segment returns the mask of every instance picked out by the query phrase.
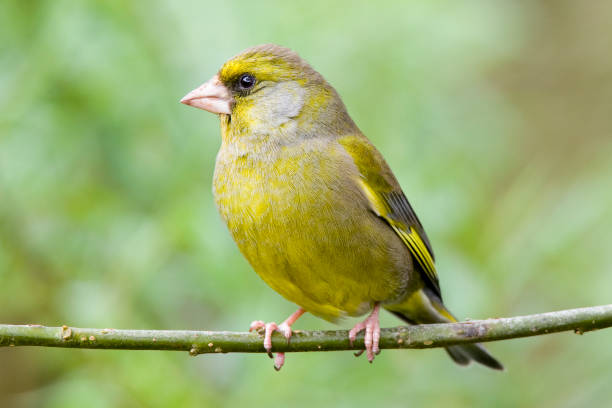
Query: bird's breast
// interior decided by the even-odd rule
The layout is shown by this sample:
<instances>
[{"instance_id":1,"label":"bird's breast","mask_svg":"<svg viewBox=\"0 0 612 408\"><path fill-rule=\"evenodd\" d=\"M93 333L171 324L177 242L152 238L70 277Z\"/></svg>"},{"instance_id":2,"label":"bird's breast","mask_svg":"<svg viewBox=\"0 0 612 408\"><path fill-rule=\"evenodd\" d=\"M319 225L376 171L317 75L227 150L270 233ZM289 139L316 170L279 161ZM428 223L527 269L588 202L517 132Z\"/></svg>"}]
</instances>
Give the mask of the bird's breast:
<instances>
[{"instance_id":1,"label":"bird's breast","mask_svg":"<svg viewBox=\"0 0 612 408\"><path fill-rule=\"evenodd\" d=\"M231 149L221 150L217 159L214 181L214 195L220 213L242 253L260 276L274 289L288 299L324 318L333 319L343 314L358 315L368 309L372 303L397 296L405 286L403 276L410 267L407 252L400 241L386 225L368 210L365 197L355 182L360 173L341 148L332 144L310 145L306 148L301 146L281 148L265 155L237 154Z\"/></svg>"},{"instance_id":2,"label":"bird's breast","mask_svg":"<svg viewBox=\"0 0 612 408\"><path fill-rule=\"evenodd\" d=\"M339 172L343 172L338 163L325 157L321 152L282 146L279 150L260 155L256 154L236 154L230 151L220 151L215 170L214 193L217 206L239 246L252 239L267 240L275 240L286 231L299 227L312 217L318 218L332 211L337 194L342 190ZM294 236L300 232L293 231Z\"/></svg>"}]
</instances>

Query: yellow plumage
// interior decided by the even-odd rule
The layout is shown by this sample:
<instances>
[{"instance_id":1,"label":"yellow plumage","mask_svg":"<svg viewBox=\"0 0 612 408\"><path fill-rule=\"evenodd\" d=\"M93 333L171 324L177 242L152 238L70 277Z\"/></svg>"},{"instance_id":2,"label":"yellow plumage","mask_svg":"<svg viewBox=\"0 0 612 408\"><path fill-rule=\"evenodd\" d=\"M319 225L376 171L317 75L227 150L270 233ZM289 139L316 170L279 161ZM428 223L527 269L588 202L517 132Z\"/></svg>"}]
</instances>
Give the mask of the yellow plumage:
<instances>
[{"instance_id":1,"label":"yellow plumage","mask_svg":"<svg viewBox=\"0 0 612 408\"><path fill-rule=\"evenodd\" d=\"M359 130L349 116L338 94L317 72L290 50L272 45L250 48L228 61L221 69L216 80L225 90L214 90L229 104L217 110L202 108L221 113L222 145L217 158L214 179L214 197L219 210L239 248L262 279L276 291L305 310L332 322L343 316L359 316L380 305L411 323L425 323L455 321L443 305L431 247L423 228L382 156ZM464 364L473 359L494 368L502 368L480 345L452 347L449 352L456 362Z\"/></svg>"},{"instance_id":2,"label":"yellow plumage","mask_svg":"<svg viewBox=\"0 0 612 408\"><path fill-rule=\"evenodd\" d=\"M283 296L312 313L329 320L334 320L343 315L358 316L370 310L374 302L398 299L406 292L412 266L410 257L403 244L383 222L373 215L356 216L353 205L357 202L368 205L362 191L346 183L351 177L357 182L359 174L355 165L350 162L350 157L336 141L312 141L307 145L285 146L260 154L253 152L244 157L238 157L231 148L222 147L217 160L214 185L217 205L233 236L242 252L262 279ZM380 239L386 235L391 239Z\"/></svg>"}]
</instances>

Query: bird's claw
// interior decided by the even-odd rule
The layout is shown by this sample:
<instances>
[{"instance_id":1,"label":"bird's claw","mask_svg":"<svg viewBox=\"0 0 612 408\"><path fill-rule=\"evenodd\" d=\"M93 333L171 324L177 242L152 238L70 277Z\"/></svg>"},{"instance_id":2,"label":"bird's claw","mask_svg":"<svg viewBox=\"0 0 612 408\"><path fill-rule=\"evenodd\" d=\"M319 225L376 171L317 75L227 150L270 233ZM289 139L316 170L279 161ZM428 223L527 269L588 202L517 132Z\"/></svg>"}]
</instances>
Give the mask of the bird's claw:
<instances>
[{"instance_id":1,"label":"bird's claw","mask_svg":"<svg viewBox=\"0 0 612 408\"><path fill-rule=\"evenodd\" d=\"M280 371L280 370L284 364L285 357L285 353L283 352L279 352L276 355L275 359L274 357L274 368L276 371Z\"/></svg>"},{"instance_id":2,"label":"bird's claw","mask_svg":"<svg viewBox=\"0 0 612 408\"><path fill-rule=\"evenodd\" d=\"M274 358L274 367L276 371L280 370L284 364L285 358L285 352L278 352L275 357L271 351L272 347L272 335L274 331L279 331L287 339L287 343L289 343L292 333L291 325L306 311L304 309L300 308L279 325L273 322L267 323L260 320L253 321L250 326L249 331L259 331L264 328L264 347L270 358Z\"/></svg>"},{"instance_id":3,"label":"bird's claw","mask_svg":"<svg viewBox=\"0 0 612 408\"><path fill-rule=\"evenodd\" d=\"M352 347L353 345L357 334L365 329L364 343L367 354L368 361L372 364L374 357L380 353L379 343L380 339L380 326L378 317L379 309L379 304L376 304L371 314L364 321L357 324L349 331L349 341ZM356 356L360 356L363 352L363 350L354 354Z\"/></svg>"},{"instance_id":4,"label":"bird's claw","mask_svg":"<svg viewBox=\"0 0 612 408\"><path fill-rule=\"evenodd\" d=\"M251 323L249 328L249 332L254 331L258 331L263 328L265 327L265 322L264 322L260 320L256 320Z\"/></svg>"},{"instance_id":5,"label":"bird's claw","mask_svg":"<svg viewBox=\"0 0 612 408\"><path fill-rule=\"evenodd\" d=\"M272 351L272 334L276 331L280 332L287 340L288 343L292 335L292 331L289 325L285 322L279 325L274 322L266 323L260 320L252 322L248 331L255 331L260 332L263 328L264 332L264 339L263 344L268 356L274 359L274 367L276 371L280 370L284 364L285 357L285 353L279 351L275 357Z\"/></svg>"},{"instance_id":6,"label":"bird's claw","mask_svg":"<svg viewBox=\"0 0 612 408\"><path fill-rule=\"evenodd\" d=\"M286 338L288 343L289 343L292 335L292 330L290 326L285 322L283 322L277 327L277 331L280 331L284 336Z\"/></svg>"},{"instance_id":7,"label":"bird's claw","mask_svg":"<svg viewBox=\"0 0 612 408\"><path fill-rule=\"evenodd\" d=\"M289 324L284 322L278 325L276 330L282 333L287 340L287 343L289 343L292 335L292 330ZM280 370L284 364L285 358L285 352L278 352L274 360L274 367L276 371L280 371Z\"/></svg>"}]
</instances>

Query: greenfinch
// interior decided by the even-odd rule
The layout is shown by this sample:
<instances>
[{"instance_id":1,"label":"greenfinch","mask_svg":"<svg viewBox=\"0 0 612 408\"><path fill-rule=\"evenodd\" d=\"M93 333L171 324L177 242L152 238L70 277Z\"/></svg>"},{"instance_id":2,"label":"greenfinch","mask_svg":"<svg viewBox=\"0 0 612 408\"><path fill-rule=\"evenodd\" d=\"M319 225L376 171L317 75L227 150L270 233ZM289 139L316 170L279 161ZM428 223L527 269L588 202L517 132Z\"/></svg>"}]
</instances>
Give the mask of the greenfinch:
<instances>
[{"instance_id":1,"label":"greenfinch","mask_svg":"<svg viewBox=\"0 0 612 408\"><path fill-rule=\"evenodd\" d=\"M187 94L180 102L220 115L222 144L216 160L213 193L219 212L240 250L260 277L278 293L299 306L298 310L280 325L255 320L250 329L264 329L264 346L271 356L271 334L278 330L289 340L292 325L305 311L334 323L344 316L360 316L370 312L369 316L350 330L349 338L352 343L357 333L365 330L364 342L368 360L372 361L379 352L379 313L381 306L409 324L456 322L455 318L444 306L430 242L419 220L383 157L353 122L336 90L317 72L292 50L268 43L250 48L227 61L212 79ZM502 365L479 344L448 346L447 351L455 362L464 366L473 360L493 369L503 369ZM284 362L284 353L277 353L274 366L279 370Z\"/></svg>"}]
</instances>

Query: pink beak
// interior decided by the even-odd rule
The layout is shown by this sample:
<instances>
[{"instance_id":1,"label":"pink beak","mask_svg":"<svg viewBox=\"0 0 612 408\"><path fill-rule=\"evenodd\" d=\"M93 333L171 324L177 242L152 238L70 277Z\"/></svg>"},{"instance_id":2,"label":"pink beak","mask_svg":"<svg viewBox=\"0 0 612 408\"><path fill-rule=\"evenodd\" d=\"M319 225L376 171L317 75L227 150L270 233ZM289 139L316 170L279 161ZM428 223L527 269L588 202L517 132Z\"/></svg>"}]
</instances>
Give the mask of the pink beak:
<instances>
[{"instance_id":1,"label":"pink beak","mask_svg":"<svg viewBox=\"0 0 612 408\"><path fill-rule=\"evenodd\" d=\"M218 75L215 76L199 87L191 91L180 100L181 103L211 112L217 114L231 114L232 108L234 101L228 89L219 79Z\"/></svg>"}]
</instances>

